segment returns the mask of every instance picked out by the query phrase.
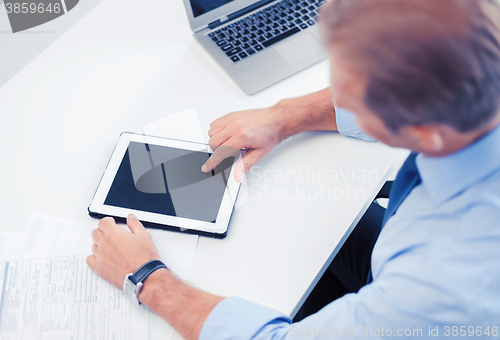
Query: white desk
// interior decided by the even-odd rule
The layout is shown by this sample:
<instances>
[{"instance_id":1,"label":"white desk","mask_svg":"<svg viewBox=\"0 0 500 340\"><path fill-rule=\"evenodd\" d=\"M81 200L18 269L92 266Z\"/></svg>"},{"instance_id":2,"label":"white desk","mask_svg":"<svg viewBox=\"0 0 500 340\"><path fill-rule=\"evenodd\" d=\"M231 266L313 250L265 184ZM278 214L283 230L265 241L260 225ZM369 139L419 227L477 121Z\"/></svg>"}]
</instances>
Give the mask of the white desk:
<instances>
[{"instance_id":1,"label":"white desk","mask_svg":"<svg viewBox=\"0 0 500 340\"><path fill-rule=\"evenodd\" d=\"M206 132L210 122L227 112L270 105L283 98L312 92L328 86L329 71L327 62L323 62L252 97L246 96L192 38L181 1L157 1L105 0L17 75L0 89L0 157L1 161L0 192L1 231L23 231L30 211L71 218L89 219L86 209L121 131L134 131L164 116L193 107L198 111L202 127ZM303 296L318 277L382 184L383 180L401 152L378 143L368 143L343 137L335 133L309 133L290 138L277 147L248 177L248 199L234 214L227 238L223 240L200 238L190 281L196 286L217 294L241 296L289 314L294 313ZM314 191L306 192L314 187L319 197L314 198Z\"/></svg>"}]
</instances>

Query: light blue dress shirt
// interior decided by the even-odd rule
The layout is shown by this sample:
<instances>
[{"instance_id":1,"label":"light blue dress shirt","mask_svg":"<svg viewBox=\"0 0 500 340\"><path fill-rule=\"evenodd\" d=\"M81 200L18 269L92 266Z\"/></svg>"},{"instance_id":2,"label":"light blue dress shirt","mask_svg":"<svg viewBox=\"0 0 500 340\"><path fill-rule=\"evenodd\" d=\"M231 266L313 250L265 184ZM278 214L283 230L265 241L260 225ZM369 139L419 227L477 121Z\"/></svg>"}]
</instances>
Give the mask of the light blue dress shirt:
<instances>
[{"instance_id":1,"label":"light blue dress shirt","mask_svg":"<svg viewBox=\"0 0 500 340\"><path fill-rule=\"evenodd\" d=\"M372 338L500 339L500 126L465 149L444 157L434 158L418 155L416 162L422 181L409 195L383 228L373 250L372 257L373 282L365 286L357 293L348 294L324 307L321 311L293 325L289 317L269 308L235 297L226 298L216 306L205 322L200 336L201 340L226 339L285 339Z\"/></svg>"},{"instance_id":2,"label":"light blue dress shirt","mask_svg":"<svg viewBox=\"0 0 500 340\"><path fill-rule=\"evenodd\" d=\"M337 128L339 133L345 136L351 137L367 141L371 141L372 142L377 140L362 132L357 125L353 114L349 111L339 107L335 107L336 120Z\"/></svg>"}]
</instances>

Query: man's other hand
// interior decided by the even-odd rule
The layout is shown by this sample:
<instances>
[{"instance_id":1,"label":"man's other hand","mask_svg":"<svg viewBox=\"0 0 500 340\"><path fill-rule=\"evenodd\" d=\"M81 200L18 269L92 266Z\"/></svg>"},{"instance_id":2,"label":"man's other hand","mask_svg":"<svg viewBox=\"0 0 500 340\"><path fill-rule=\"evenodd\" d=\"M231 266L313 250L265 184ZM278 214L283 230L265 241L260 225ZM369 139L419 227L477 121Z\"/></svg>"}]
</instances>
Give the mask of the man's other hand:
<instances>
[{"instance_id":1,"label":"man's other hand","mask_svg":"<svg viewBox=\"0 0 500 340\"><path fill-rule=\"evenodd\" d=\"M109 217L102 219L99 223L98 228L92 231L92 238L94 243L92 247L92 251L93 255L88 256L86 261L89 267L101 277L118 288L122 290L124 280L127 274L135 272L141 266L145 263L151 260L159 260L159 254L150 234L146 230L141 223L134 215L130 214L127 218L127 225L131 232L129 232L116 224L113 218Z\"/></svg>"}]
</instances>

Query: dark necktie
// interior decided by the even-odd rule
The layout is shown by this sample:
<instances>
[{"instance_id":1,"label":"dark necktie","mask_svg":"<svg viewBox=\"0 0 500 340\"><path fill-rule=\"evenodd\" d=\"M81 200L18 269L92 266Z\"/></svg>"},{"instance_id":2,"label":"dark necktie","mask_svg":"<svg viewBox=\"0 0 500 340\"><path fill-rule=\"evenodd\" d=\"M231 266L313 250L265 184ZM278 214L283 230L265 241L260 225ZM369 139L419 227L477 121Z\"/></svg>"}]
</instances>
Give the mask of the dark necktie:
<instances>
[{"instance_id":1,"label":"dark necktie","mask_svg":"<svg viewBox=\"0 0 500 340\"><path fill-rule=\"evenodd\" d=\"M416 164L416 159L417 153L411 153L399 171L390 191L388 207L385 212L382 227L386 224L387 220L393 215L401 204L412 190L415 187L421 183L421 179Z\"/></svg>"},{"instance_id":2,"label":"dark necktie","mask_svg":"<svg viewBox=\"0 0 500 340\"><path fill-rule=\"evenodd\" d=\"M417 153L411 153L399 171L395 180L392 185L389 196L389 201L388 206L385 212L382 227L383 228L389 218L394 215L397 209L412 190L415 187L421 183L421 179L416 164L416 159ZM368 275L367 283L370 283L373 279L371 269Z\"/></svg>"}]
</instances>

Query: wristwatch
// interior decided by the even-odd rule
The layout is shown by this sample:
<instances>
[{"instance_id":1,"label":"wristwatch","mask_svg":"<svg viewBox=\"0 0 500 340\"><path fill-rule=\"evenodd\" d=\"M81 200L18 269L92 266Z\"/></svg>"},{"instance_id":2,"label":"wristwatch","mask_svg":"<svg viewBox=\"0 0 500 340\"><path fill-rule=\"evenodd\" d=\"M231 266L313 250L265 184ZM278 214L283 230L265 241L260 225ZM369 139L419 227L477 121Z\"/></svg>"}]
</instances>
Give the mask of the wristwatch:
<instances>
[{"instance_id":1,"label":"wristwatch","mask_svg":"<svg viewBox=\"0 0 500 340\"><path fill-rule=\"evenodd\" d=\"M133 273L128 274L125 279L123 285L123 291L126 297L139 305L141 304L138 298L140 293L142 289L144 280L152 273L158 269L163 268L168 269L164 263L158 260L153 260L148 262L143 265Z\"/></svg>"}]
</instances>

